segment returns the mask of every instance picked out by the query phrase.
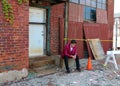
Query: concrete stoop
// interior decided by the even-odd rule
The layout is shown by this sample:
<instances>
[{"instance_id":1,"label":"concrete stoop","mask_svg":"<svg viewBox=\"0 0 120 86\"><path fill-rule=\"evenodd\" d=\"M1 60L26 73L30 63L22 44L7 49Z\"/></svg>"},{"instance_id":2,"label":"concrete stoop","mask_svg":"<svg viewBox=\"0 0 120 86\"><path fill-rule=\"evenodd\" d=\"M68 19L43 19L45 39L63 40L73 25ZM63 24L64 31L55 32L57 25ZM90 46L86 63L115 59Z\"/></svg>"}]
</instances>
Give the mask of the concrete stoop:
<instances>
[{"instance_id":1,"label":"concrete stoop","mask_svg":"<svg viewBox=\"0 0 120 86\"><path fill-rule=\"evenodd\" d=\"M42 76L52 74L58 72L59 64L60 63L59 60L60 62L59 58L60 60L59 56L55 55L56 56L44 56L40 57L32 58L28 61L30 61L30 68L29 66L30 69L28 70L33 71L36 73L37 73L38 76Z\"/></svg>"},{"instance_id":2,"label":"concrete stoop","mask_svg":"<svg viewBox=\"0 0 120 86\"><path fill-rule=\"evenodd\" d=\"M55 55L53 56L44 56L40 57L32 58L29 59L29 69L23 68L22 70L16 71L18 70L13 70L6 72L0 73L0 84L3 83L16 80L19 80L28 76L28 78L30 73L30 77L31 79L31 75L37 74L37 76L42 76L52 74L58 72L62 71L61 70L61 69L65 69L65 67L63 59L61 59L60 55ZM69 62L69 66L75 66L75 63L73 59L70 59ZM33 75L32 77L34 77Z\"/></svg>"},{"instance_id":3,"label":"concrete stoop","mask_svg":"<svg viewBox=\"0 0 120 86\"><path fill-rule=\"evenodd\" d=\"M47 67L43 69L39 68L35 68L34 71L37 72L37 73L38 76L42 76L52 74L58 72L58 68L54 66L51 66Z\"/></svg>"}]
</instances>

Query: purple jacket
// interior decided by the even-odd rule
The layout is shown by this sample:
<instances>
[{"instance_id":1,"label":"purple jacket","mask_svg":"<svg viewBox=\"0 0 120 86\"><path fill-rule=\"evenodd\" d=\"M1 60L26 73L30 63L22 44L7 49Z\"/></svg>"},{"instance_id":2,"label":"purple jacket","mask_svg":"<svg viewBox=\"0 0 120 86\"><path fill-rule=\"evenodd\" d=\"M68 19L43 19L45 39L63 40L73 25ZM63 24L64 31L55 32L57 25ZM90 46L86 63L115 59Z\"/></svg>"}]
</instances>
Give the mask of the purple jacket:
<instances>
[{"instance_id":1,"label":"purple jacket","mask_svg":"<svg viewBox=\"0 0 120 86\"><path fill-rule=\"evenodd\" d=\"M77 55L77 51L76 46L72 48L74 49L71 51L70 48L70 42L69 44L65 44L67 45L65 46L63 52L62 53L62 57L63 59L65 55L69 57L70 58L71 58L70 55Z\"/></svg>"}]
</instances>

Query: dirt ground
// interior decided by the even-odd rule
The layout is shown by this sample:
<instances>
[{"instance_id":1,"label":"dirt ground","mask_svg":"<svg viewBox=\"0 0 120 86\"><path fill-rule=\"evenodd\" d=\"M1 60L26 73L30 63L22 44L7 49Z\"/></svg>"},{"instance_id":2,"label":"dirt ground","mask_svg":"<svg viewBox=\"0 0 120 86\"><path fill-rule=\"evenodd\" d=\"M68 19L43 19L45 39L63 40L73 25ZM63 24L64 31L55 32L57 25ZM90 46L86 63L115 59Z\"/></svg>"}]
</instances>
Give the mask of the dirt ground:
<instances>
[{"instance_id":1,"label":"dirt ground","mask_svg":"<svg viewBox=\"0 0 120 86\"><path fill-rule=\"evenodd\" d=\"M59 72L53 74L42 76L38 76L37 74L30 72L27 78L25 78L19 81L8 82L0 85L3 86L120 86L120 66L118 70L115 70L114 65L110 63L105 67L103 65L104 61L100 61L92 60L92 65L93 69L91 70L86 70L87 60L88 59L81 59L80 62L82 71L80 72L76 71L75 68L71 68L71 73L68 74L65 72L66 71L59 68L57 68L55 69Z\"/></svg>"}]
</instances>

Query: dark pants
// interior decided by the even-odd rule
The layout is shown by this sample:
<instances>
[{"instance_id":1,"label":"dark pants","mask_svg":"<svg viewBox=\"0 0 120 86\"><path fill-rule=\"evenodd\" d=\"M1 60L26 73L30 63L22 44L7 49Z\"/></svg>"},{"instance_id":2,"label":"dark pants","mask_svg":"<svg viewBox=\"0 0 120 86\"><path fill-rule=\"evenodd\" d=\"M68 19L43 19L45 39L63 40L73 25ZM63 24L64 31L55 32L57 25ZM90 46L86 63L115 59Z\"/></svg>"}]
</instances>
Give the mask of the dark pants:
<instances>
[{"instance_id":1,"label":"dark pants","mask_svg":"<svg viewBox=\"0 0 120 86\"><path fill-rule=\"evenodd\" d=\"M69 70L68 59L70 58L68 56L64 56L64 59L66 70ZM80 69L79 57L77 55L75 60L76 64L76 69Z\"/></svg>"}]
</instances>

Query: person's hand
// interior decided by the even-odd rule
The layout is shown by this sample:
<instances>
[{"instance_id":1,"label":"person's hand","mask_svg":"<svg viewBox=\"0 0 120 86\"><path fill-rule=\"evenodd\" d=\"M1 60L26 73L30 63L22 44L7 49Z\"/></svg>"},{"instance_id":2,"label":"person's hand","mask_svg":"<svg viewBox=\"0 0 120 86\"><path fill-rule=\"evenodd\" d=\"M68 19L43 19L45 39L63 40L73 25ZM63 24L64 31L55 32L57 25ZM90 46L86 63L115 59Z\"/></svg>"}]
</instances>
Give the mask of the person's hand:
<instances>
[{"instance_id":1,"label":"person's hand","mask_svg":"<svg viewBox=\"0 0 120 86\"><path fill-rule=\"evenodd\" d=\"M74 55L70 55L71 58L74 58Z\"/></svg>"},{"instance_id":2,"label":"person's hand","mask_svg":"<svg viewBox=\"0 0 120 86\"><path fill-rule=\"evenodd\" d=\"M73 59L76 59L76 55L75 56L74 54Z\"/></svg>"},{"instance_id":3,"label":"person's hand","mask_svg":"<svg viewBox=\"0 0 120 86\"><path fill-rule=\"evenodd\" d=\"M76 59L76 55L70 55L70 57L73 57L71 58Z\"/></svg>"}]
</instances>

